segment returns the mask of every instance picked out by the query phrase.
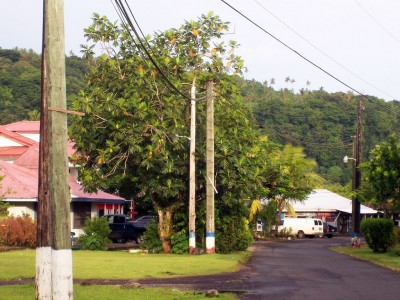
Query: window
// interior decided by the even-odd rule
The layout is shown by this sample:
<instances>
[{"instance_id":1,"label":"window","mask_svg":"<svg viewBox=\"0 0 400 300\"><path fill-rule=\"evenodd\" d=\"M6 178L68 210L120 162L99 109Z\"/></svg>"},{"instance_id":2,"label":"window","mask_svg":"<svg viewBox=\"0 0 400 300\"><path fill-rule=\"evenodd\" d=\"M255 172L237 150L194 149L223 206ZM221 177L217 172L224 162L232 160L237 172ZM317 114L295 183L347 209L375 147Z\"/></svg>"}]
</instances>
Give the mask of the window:
<instances>
[{"instance_id":1,"label":"window","mask_svg":"<svg viewBox=\"0 0 400 300\"><path fill-rule=\"evenodd\" d=\"M77 203L73 203L73 228L78 229L82 228L86 219L91 217L91 203L83 203L75 202Z\"/></svg>"}]
</instances>

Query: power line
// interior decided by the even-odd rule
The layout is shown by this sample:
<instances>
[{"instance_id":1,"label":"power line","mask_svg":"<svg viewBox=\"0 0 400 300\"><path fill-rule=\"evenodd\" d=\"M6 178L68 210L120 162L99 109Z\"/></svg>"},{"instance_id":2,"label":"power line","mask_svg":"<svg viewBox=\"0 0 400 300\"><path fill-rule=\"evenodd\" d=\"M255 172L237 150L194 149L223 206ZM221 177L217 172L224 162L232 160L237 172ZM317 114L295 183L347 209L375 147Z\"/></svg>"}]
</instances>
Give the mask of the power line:
<instances>
[{"instance_id":1,"label":"power line","mask_svg":"<svg viewBox=\"0 0 400 300\"><path fill-rule=\"evenodd\" d=\"M354 92L358 94L368 100L376 103L377 102L365 95L346 83L327 71L309 59L304 56L284 42L259 25L241 12L225 1L221 0L222 2L233 10L251 23L265 33L274 39L279 43L312 65L321 71L348 88ZM393 111L389 110L390 111L398 116L400 116L400 114L397 113ZM382 108L386 109L385 107L381 106Z\"/></svg>"},{"instance_id":2,"label":"power line","mask_svg":"<svg viewBox=\"0 0 400 300\"><path fill-rule=\"evenodd\" d=\"M119 15L123 24L127 24L135 35L141 47L137 44L127 26L126 27L130 37L134 42L136 46L140 51L143 50L153 66L154 66L163 79L163 80L168 88L181 96L188 101L192 99L181 92L170 80L167 76L161 69L158 64L149 52L147 48L143 43L141 38L129 15L129 14L121 0L115 0L116 5L119 11L118 15ZM125 2L133 18L134 18L132 11L129 5L126 0ZM139 27L140 32L143 33Z\"/></svg>"},{"instance_id":3,"label":"power line","mask_svg":"<svg viewBox=\"0 0 400 300\"><path fill-rule=\"evenodd\" d=\"M281 23L296 35L299 37L309 45L316 50L322 54L336 64L345 70L365 83L379 91L384 94L394 99L394 97L374 85L361 77L336 60L330 56L325 52L313 44L308 40L301 35L275 14L269 10L258 1L256 0L252 0L255 2L265 11L267 12Z\"/></svg>"},{"instance_id":4,"label":"power line","mask_svg":"<svg viewBox=\"0 0 400 300\"><path fill-rule=\"evenodd\" d=\"M393 34L380 23L377 19L356 0L353 1L370 17L382 30L383 30L391 37L400 45L400 40Z\"/></svg>"}]
</instances>

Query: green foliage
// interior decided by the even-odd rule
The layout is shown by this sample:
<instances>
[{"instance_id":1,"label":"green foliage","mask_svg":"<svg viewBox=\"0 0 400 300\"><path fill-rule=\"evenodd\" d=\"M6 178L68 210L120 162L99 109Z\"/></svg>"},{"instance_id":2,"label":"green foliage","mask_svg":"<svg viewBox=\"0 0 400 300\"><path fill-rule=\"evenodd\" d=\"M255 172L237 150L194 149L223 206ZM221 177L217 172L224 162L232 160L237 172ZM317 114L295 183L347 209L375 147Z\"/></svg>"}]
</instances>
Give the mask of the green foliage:
<instances>
[{"instance_id":1,"label":"green foliage","mask_svg":"<svg viewBox=\"0 0 400 300\"><path fill-rule=\"evenodd\" d=\"M361 224L360 229L365 238L368 245L373 251L375 253L382 253L386 252L389 247L393 246L394 236L393 229L394 225L392 220L388 219L378 219L368 218L362 220Z\"/></svg>"},{"instance_id":2,"label":"green foliage","mask_svg":"<svg viewBox=\"0 0 400 300\"><path fill-rule=\"evenodd\" d=\"M0 200L0 217L4 217L8 216L8 210L9 206L10 206L8 202L1 201L1 198Z\"/></svg>"},{"instance_id":3,"label":"green foliage","mask_svg":"<svg viewBox=\"0 0 400 300\"><path fill-rule=\"evenodd\" d=\"M247 221L248 211L241 202L233 200L233 201L226 200L216 204L216 210L217 210L215 223L216 231L215 235L216 245L216 253L230 253L238 251L245 251L253 240L252 234Z\"/></svg>"},{"instance_id":4,"label":"green foliage","mask_svg":"<svg viewBox=\"0 0 400 300\"><path fill-rule=\"evenodd\" d=\"M23 247L28 247L32 248L36 247L36 224L29 215L24 215L22 216L16 216L18 217L11 216L0 220L0 245L8 246Z\"/></svg>"},{"instance_id":5,"label":"green foliage","mask_svg":"<svg viewBox=\"0 0 400 300\"><path fill-rule=\"evenodd\" d=\"M361 194L363 198L369 200L377 207L385 211L386 212L400 209L400 192L399 188L400 182L400 148L397 137L395 135L391 135L388 141L378 144L371 152L370 160L360 165L363 173L363 180Z\"/></svg>"},{"instance_id":6,"label":"green foliage","mask_svg":"<svg viewBox=\"0 0 400 300\"><path fill-rule=\"evenodd\" d=\"M16 121L27 120L37 120L37 114L32 115L32 111L40 111L40 98L41 94L40 90L41 78L41 56L32 50L18 49L9 50L0 48L0 123L5 124ZM79 90L83 87L85 82L84 78L87 71L87 61L75 56L66 57L66 80L67 96L69 99L79 94Z\"/></svg>"},{"instance_id":7,"label":"green foliage","mask_svg":"<svg viewBox=\"0 0 400 300\"><path fill-rule=\"evenodd\" d=\"M169 253L176 254L187 254L189 251L189 247L188 236L186 230L182 230L176 233L171 236L171 252Z\"/></svg>"},{"instance_id":8,"label":"green foliage","mask_svg":"<svg viewBox=\"0 0 400 300\"><path fill-rule=\"evenodd\" d=\"M161 242L158 230L157 222L154 219L149 225L143 235L143 239L141 243L140 244L140 248L144 250L148 250L150 254L151 253L161 253L163 250L162 242Z\"/></svg>"},{"instance_id":9,"label":"green foliage","mask_svg":"<svg viewBox=\"0 0 400 300\"><path fill-rule=\"evenodd\" d=\"M95 217L93 218L89 218L85 220L85 223L83 228L84 234L78 237L78 242L83 250L107 250L107 245L111 243L111 241L108 237L111 231L107 219L104 217L99 218Z\"/></svg>"}]
</instances>

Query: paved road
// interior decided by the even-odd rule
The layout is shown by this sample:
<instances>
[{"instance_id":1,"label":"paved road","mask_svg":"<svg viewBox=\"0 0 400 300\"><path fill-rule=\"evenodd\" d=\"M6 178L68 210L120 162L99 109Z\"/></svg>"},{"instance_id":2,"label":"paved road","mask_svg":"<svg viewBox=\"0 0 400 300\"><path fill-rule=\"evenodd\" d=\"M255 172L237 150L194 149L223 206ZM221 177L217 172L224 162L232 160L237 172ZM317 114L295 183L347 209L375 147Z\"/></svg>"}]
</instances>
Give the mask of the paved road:
<instances>
[{"instance_id":1,"label":"paved road","mask_svg":"<svg viewBox=\"0 0 400 300\"><path fill-rule=\"evenodd\" d=\"M287 241L267 242L256 242L253 247L253 256L240 272L216 276L197 277L165 280L143 281L144 285L174 286L178 288L189 288L201 290L216 289L220 291L233 291L240 292L240 299L316 299L320 300L333 299L349 299L353 300L360 299L364 300L373 299L400 299L400 272L395 272L381 267L330 251L329 247L335 245L349 245L350 237L335 237L331 239L307 239Z\"/></svg>"}]
</instances>

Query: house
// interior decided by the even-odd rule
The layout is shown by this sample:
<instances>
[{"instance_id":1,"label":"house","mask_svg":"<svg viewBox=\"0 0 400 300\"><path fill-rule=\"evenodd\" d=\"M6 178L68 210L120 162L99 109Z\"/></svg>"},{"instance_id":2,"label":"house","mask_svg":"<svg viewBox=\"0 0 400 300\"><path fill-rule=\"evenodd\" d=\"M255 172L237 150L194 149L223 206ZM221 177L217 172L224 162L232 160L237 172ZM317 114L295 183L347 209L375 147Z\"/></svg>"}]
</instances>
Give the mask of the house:
<instances>
[{"instance_id":1,"label":"house","mask_svg":"<svg viewBox=\"0 0 400 300\"><path fill-rule=\"evenodd\" d=\"M4 200L10 204L9 211L9 215L16 215L29 214L32 218L36 219L36 215L38 196L38 176L39 154L40 125L38 121L24 121L0 126L0 176L5 176L0 183L0 194ZM82 232L82 227L86 218L108 214L123 213L125 205L130 202L121 197L100 191L96 193L89 193L85 192L77 180L78 170L71 162L69 168L70 173L68 177L71 194L71 229L79 236ZM70 140L67 146L69 158L74 153L73 144Z\"/></svg>"},{"instance_id":2,"label":"house","mask_svg":"<svg viewBox=\"0 0 400 300\"><path fill-rule=\"evenodd\" d=\"M290 202L298 217L306 217L319 218L324 221L337 223L339 232L346 233L352 233L352 224L351 220L352 210L352 200L344 197L325 189L314 189L303 202L298 201L296 202ZM360 210L361 218L374 217L378 216L379 212L364 205L360 205Z\"/></svg>"}]
</instances>

